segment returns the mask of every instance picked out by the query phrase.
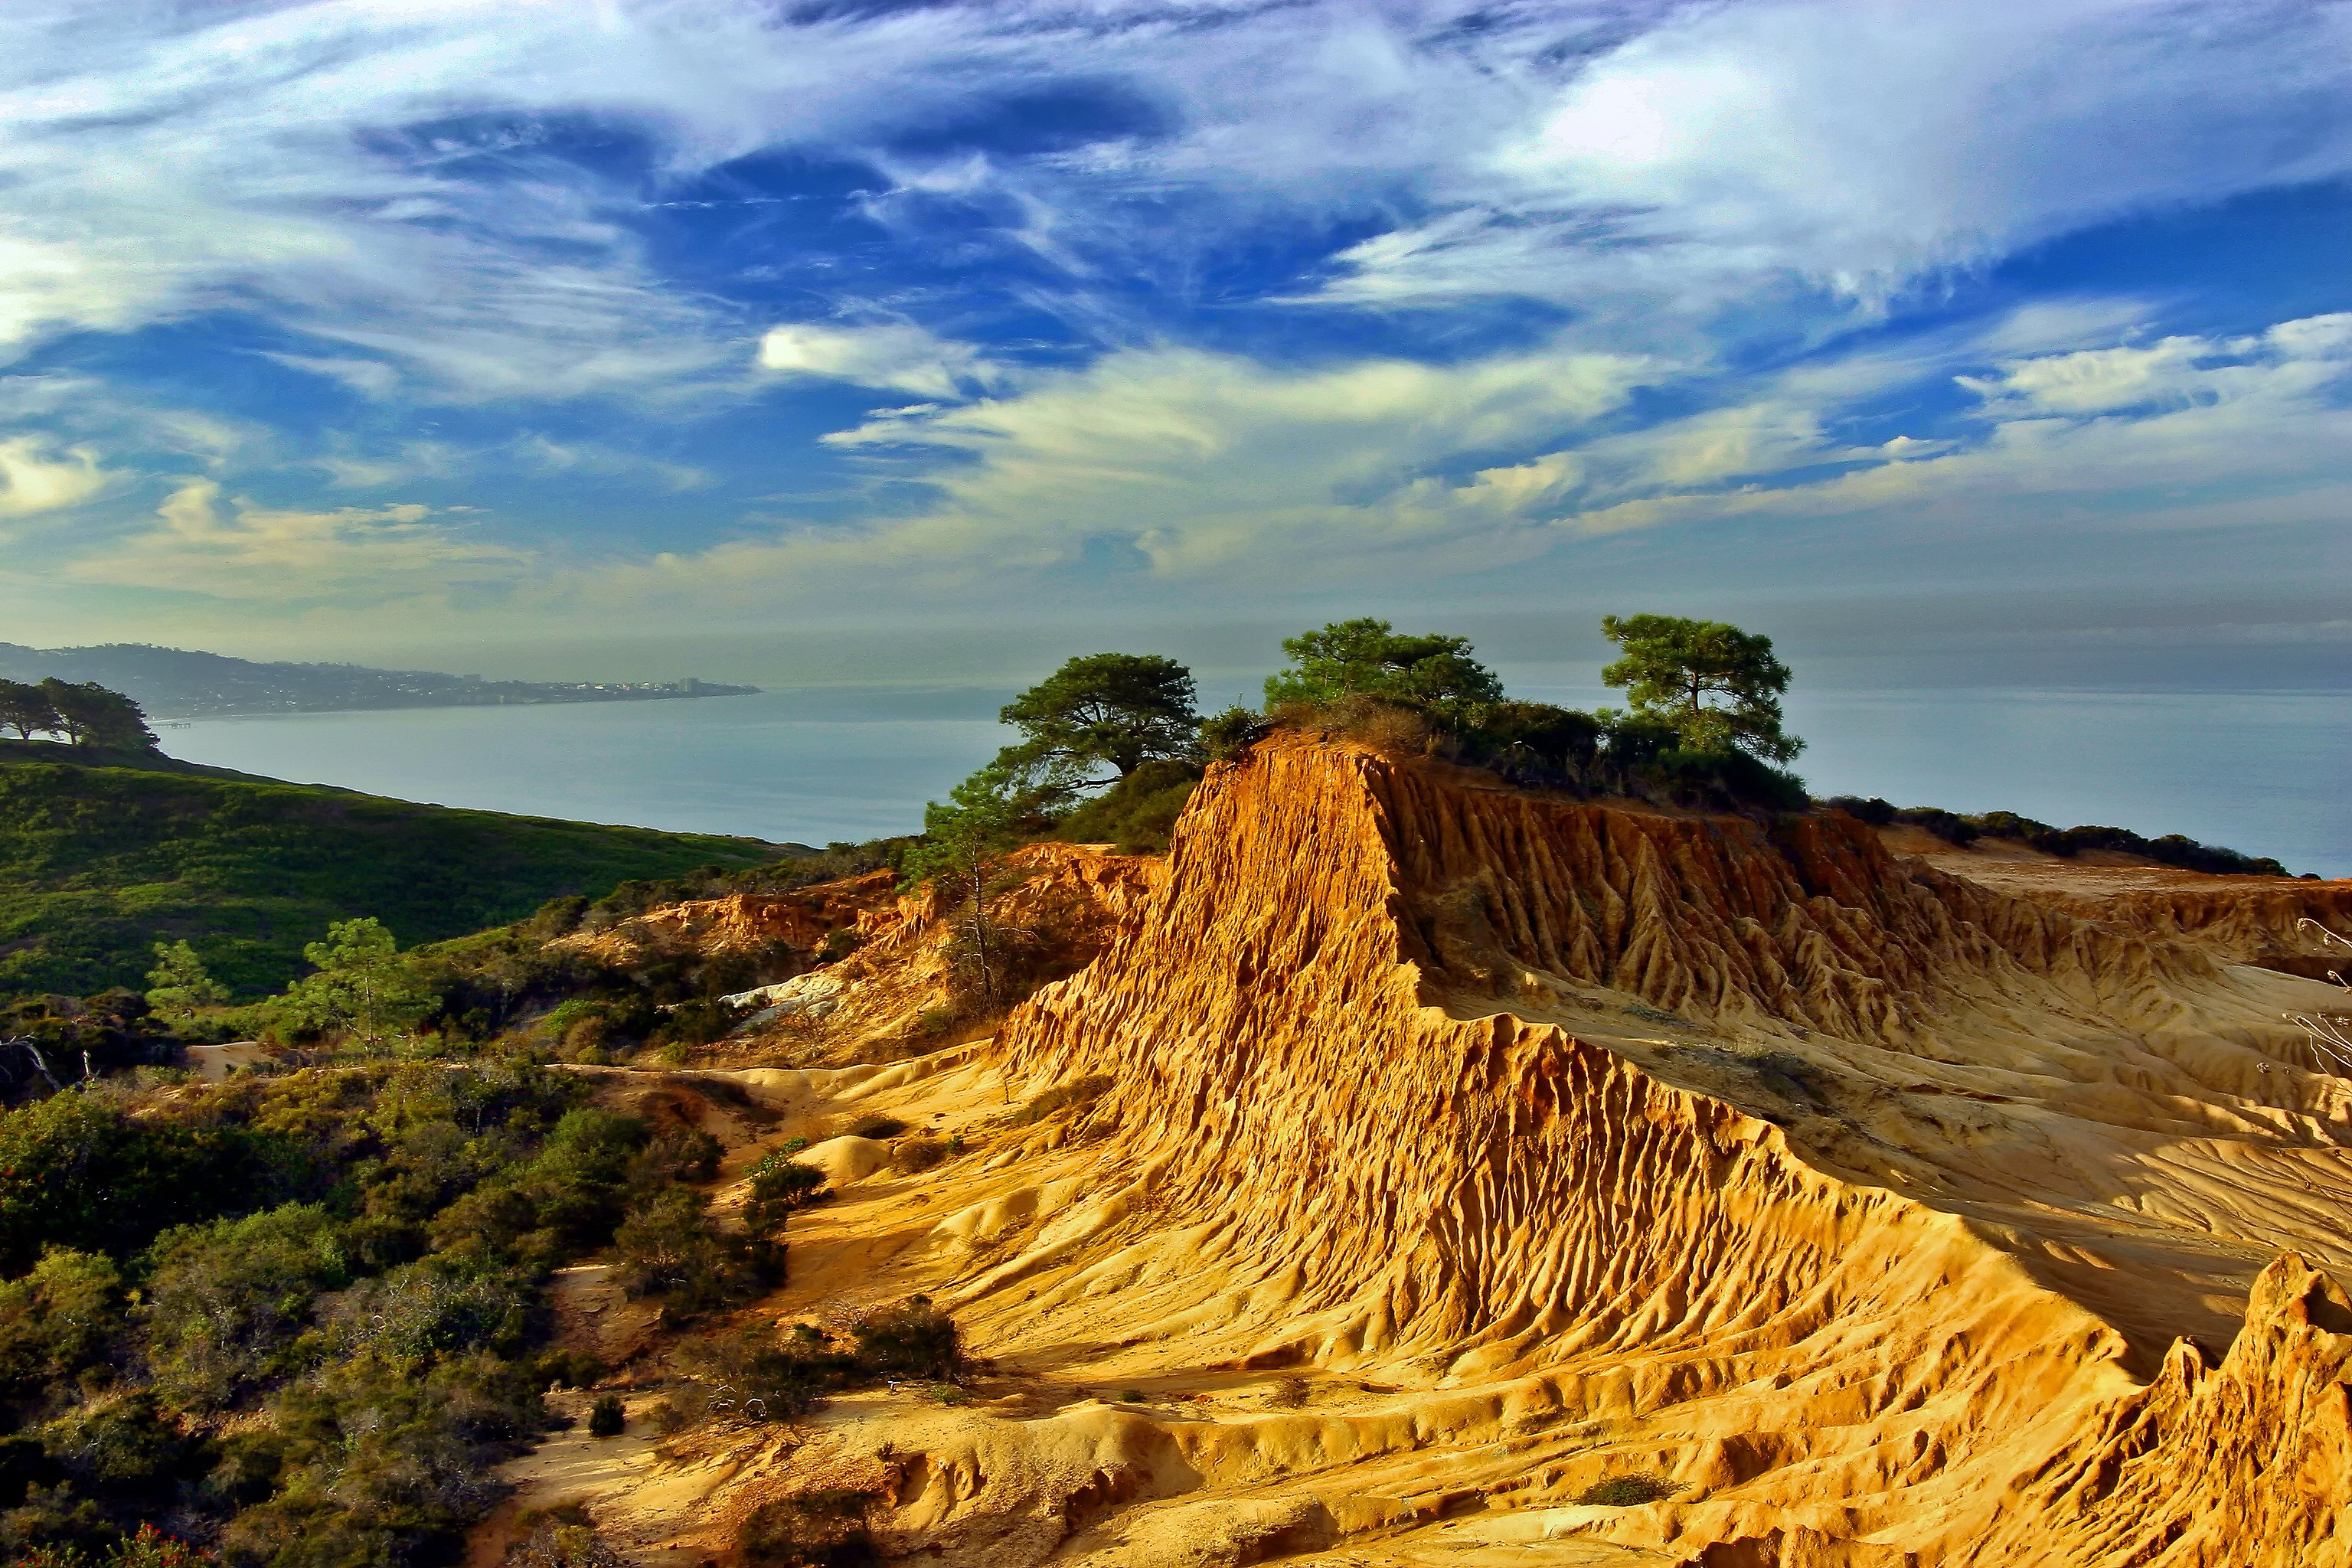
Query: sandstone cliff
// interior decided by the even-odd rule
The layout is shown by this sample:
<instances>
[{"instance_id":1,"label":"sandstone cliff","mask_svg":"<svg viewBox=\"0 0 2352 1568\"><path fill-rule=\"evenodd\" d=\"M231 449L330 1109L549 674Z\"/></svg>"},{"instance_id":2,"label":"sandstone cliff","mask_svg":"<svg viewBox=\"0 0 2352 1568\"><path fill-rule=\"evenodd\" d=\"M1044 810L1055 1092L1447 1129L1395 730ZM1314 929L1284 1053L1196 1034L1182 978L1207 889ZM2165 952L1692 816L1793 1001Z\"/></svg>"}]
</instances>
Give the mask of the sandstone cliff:
<instances>
[{"instance_id":1,"label":"sandstone cliff","mask_svg":"<svg viewBox=\"0 0 2352 1568\"><path fill-rule=\"evenodd\" d=\"M2347 1309L2348 1086L2314 1071L2284 1013L2313 1005L2315 986L2147 920L2014 896L1889 853L1868 829L1834 816L1766 827L1536 798L1352 749L1281 738L1210 773L1161 867L1044 850L1026 897L1078 897L1098 916L1092 962L1013 1011L995 1037L890 1068L761 1079L795 1126L856 1103L969 1135L969 1152L929 1172L860 1180L794 1233L794 1282L763 1312L814 1316L919 1287L947 1300L996 1367L992 1405L957 1412L846 1400L798 1436L709 1432L672 1447L672 1485L718 1521L782 1488L866 1484L887 1495L886 1545L950 1563L1476 1563L2308 1564L2346 1563ZM852 963L902 1007L941 982L938 911L909 904ZM1674 1495L1630 1507L1579 1502L1593 1483L1641 1474ZM1003 1119L1005 1101L1073 1082L1094 1088L1052 1116ZM607 1499L612 1518L686 1529L625 1487Z\"/></svg>"}]
</instances>

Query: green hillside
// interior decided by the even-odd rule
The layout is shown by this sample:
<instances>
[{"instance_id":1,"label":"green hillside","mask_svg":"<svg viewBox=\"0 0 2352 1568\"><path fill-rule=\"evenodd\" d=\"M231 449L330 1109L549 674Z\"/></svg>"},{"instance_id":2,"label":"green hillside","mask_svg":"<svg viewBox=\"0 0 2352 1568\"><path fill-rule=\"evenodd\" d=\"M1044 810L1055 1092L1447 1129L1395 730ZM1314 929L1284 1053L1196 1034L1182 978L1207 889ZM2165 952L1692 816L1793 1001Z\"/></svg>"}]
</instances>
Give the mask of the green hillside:
<instances>
[{"instance_id":1,"label":"green hillside","mask_svg":"<svg viewBox=\"0 0 2352 1568\"><path fill-rule=\"evenodd\" d=\"M0 742L0 996L37 991L85 995L116 984L142 986L154 941L187 938L216 977L246 997L276 989L304 970L300 949L335 918L377 915L406 946L514 921L558 894L601 895L624 879L674 876L704 865L751 867L776 858L777 847L750 840L452 809L249 777L151 756L95 757L46 742Z\"/></svg>"}]
</instances>

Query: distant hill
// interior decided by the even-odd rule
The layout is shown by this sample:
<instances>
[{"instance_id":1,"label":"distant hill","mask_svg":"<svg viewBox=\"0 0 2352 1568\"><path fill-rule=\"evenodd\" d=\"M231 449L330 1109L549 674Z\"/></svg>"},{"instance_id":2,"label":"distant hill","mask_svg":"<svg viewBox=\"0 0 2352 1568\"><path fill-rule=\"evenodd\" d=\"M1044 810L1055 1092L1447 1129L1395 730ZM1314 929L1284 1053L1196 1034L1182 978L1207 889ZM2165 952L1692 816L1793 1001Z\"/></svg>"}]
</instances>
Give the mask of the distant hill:
<instances>
[{"instance_id":1,"label":"distant hill","mask_svg":"<svg viewBox=\"0 0 2352 1568\"><path fill-rule=\"evenodd\" d=\"M34 682L49 676L74 682L96 682L135 699L152 716L166 718L277 712L665 700L753 694L758 688L706 683L691 678L670 683L558 683L485 680L481 677L339 664L255 662L204 652L129 643L48 650L0 642L0 679Z\"/></svg>"},{"instance_id":2,"label":"distant hill","mask_svg":"<svg viewBox=\"0 0 2352 1568\"><path fill-rule=\"evenodd\" d=\"M375 914L408 946L514 921L559 894L603 895L625 879L672 877L701 866L753 867L774 859L784 847L751 840L446 808L259 778L149 756L98 755L47 742L0 741L0 996L37 991L85 995L116 984L142 986L154 941L188 938L217 977L245 997L261 994L305 971L300 950L334 919Z\"/></svg>"}]
</instances>

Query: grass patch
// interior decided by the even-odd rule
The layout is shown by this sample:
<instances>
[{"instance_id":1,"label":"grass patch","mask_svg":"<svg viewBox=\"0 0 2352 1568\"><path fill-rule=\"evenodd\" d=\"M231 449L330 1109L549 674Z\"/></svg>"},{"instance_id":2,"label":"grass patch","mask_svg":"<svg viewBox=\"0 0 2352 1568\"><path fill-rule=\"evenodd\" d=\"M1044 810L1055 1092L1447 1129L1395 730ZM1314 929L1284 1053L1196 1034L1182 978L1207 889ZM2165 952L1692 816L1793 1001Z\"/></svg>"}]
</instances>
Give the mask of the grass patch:
<instances>
[{"instance_id":1,"label":"grass patch","mask_svg":"<svg viewBox=\"0 0 2352 1568\"><path fill-rule=\"evenodd\" d=\"M167 759L87 761L47 742L0 742L0 993L95 994L115 984L143 989L156 940L188 939L213 976L247 999L278 989L307 969L300 951L333 921L374 914L407 946L446 940L520 920L554 897L602 894L626 879L676 876L706 865L750 868L773 860L776 850L757 841L438 807L319 787L190 770Z\"/></svg>"}]
</instances>

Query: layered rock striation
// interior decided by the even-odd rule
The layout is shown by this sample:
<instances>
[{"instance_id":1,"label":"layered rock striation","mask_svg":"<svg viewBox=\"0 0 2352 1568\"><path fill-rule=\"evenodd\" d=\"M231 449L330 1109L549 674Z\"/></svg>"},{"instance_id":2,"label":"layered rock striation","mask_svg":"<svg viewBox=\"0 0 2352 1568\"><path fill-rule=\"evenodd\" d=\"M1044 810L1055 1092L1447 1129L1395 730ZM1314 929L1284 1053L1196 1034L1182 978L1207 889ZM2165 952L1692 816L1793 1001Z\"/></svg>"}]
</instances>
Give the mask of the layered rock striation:
<instances>
[{"instance_id":1,"label":"layered rock striation","mask_svg":"<svg viewBox=\"0 0 2352 1568\"><path fill-rule=\"evenodd\" d=\"M2232 1362L2184 1341L2144 1380L2167 1302L2209 1336L2282 1244L2308 1240L2345 1262L2325 1209L2272 1224L2262 1207L2283 1181L2338 1181L2349 1107L2342 1084L2298 1070L2269 993L2209 954L1893 859L1863 826L1832 816L1768 828L1509 795L1357 751L1279 740L1213 773L1177 831L1164 884L1128 916L1097 963L1008 1018L1000 1048L1033 1083L1108 1078L1087 1198L966 1279L958 1299L983 1314L1018 1290L1032 1312L1116 1298L1127 1344L1182 1341L1231 1364L1379 1368L1431 1391L1502 1388L1558 1415L1631 1421L1685 1498L1573 1526L1681 1552L1744 1552L1738 1562L2221 1562L2184 1532L2155 1557L2116 1546L2150 1457L2319 1440L2329 1430L2324 1371L2343 1351L2331 1318ZM2117 1272L2117 1259L2168 1278L2137 1282L2156 1303L2125 1329L2072 1276ZM1990 1118L1836 1113L1842 1097L1874 1093L2001 1108ZM2344 1500L2338 1470L2294 1469L2278 1520L2330 1518ZM2206 1171L2231 1152L2309 1165L2257 1178L2226 1202ZM2227 1457L2177 1469L2190 1515L2229 1501ZM2312 1532L2229 1539L2246 1563L2317 1562ZM1582 1470L1564 1464L1550 1481L1518 1478L1514 1506L1565 1503ZM2040 1146L2025 1176L1968 1168L2020 1137ZM1822 1131L1774 1099L1773 1073L1817 1100ZM2029 1521L2090 1518L2060 1536Z\"/></svg>"}]
</instances>

